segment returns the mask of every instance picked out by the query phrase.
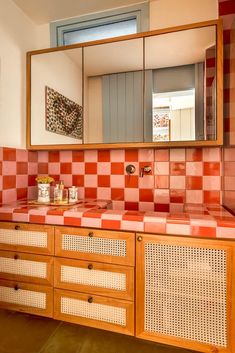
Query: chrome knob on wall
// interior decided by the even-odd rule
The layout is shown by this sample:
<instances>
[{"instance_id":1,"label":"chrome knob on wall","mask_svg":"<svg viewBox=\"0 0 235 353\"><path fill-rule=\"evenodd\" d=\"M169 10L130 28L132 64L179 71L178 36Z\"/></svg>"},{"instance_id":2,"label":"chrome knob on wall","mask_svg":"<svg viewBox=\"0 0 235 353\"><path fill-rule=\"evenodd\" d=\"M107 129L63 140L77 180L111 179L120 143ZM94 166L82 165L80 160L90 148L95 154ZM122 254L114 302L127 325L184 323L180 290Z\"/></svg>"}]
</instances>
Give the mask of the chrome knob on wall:
<instances>
[{"instance_id":1,"label":"chrome knob on wall","mask_svg":"<svg viewBox=\"0 0 235 353\"><path fill-rule=\"evenodd\" d=\"M126 168L127 175L128 174L131 175L129 174L134 174L136 170L136 167L135 166L130 164L131 165L127 165Z\"/></svg>"}]
</instances>

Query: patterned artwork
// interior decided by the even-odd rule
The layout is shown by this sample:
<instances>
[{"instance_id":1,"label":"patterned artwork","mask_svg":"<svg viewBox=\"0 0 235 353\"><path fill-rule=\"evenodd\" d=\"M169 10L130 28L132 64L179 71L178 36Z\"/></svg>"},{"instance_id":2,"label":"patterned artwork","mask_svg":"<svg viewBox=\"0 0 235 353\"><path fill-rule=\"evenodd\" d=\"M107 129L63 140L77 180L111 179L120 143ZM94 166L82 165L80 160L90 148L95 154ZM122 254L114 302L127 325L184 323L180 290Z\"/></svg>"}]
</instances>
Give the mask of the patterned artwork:
<instances>
[{"instance_id":1,"label":"patterned artwork","mask_svg":"<svg viewBox=\"0 0 235 353\"><path fill-rule=\"evenodd\" d=\"M169 115L171 110L167 109L155 108L153 112L153 142L160 141L169 141L170 139L170 119Z\"/></svg>"},{"instance_id":2,"label":"patterned artwork","mask_svg":"<svg viewBox=\"0 0 235 353\"><path fill-rule=\"evenodd\" d=\"M46 92L46 130L59 134L78 139L83 139L83 119L82 115L83 109L80 105L72 101L59 93L53 89L46 86L45 88Z\"/></svg>"}]
</instances>

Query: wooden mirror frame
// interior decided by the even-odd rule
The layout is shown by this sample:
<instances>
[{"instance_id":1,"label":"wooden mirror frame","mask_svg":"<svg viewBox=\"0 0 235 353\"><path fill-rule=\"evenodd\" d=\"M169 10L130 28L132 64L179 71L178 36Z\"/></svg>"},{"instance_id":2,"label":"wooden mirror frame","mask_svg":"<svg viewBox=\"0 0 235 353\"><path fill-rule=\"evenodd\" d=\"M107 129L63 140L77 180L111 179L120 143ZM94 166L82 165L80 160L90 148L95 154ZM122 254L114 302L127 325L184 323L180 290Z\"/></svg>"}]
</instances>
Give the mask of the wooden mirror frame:
<instances>
[{"instance_id":1,"label":"wooden mirror frame","mask_svg":"<svg viewBox=\"0 0 235 353\"><path fill-rule=\"evenodd\" d=\"M27 119L26 124L26 145L28 150L74 150L97 149L146 148L191 147L218 146L223 145L223 37L222 20L212 20L208 21L202 22L179 26L156 30L130 35L83 43L39 50L31 51L27 53L27 80L26 91L27 95L26 108ZM101 143L79 144L68 144L46 145L32 145L31 142L31 57L35 55L86 47L100 44L111 43L140 38L142 38L175 32L204 27L213 26L213 24L216 28L216 45L217 49L216 58L216 75L217 79L216 92L216 136L217 136L216 140L200 141L179 141L157 142L119 143Z\"/></svg>"}]
</instances>

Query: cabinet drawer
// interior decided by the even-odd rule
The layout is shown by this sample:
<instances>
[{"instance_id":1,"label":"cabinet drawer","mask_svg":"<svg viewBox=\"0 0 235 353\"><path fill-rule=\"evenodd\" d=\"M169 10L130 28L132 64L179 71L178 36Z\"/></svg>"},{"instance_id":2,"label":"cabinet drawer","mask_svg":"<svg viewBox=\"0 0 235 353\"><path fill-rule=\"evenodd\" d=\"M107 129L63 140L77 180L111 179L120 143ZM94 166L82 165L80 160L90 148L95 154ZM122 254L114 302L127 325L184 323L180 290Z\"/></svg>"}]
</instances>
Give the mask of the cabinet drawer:
<instances>
[{"instance_id":1,"label":"cabinet drawer","mask_svg":"<svg viewBox=\"0 0 235 353\"><path fill-rule=\"evenodd\" d=\"M54 263L55 269L55 287L60 288L78 291L104 295L116 298L120 298L130 300L134 300L134 268L116 265L106 264L76 260L57 258Z\"/></svg>"},{"instance_id":2,"label":"cabinet drawer","mask_svg":"<svg viewBox=\"0 0 235 353\"><path fill-rule=\"evenodd\" d=\"M61 228L56 228L56 239L55 237L56 245L55 247L56 251L56 255L64 257L77 258L83 260L113 263L134 266L134 250L135 242L133 233L117 232L100 230L77 228L59 227Z\"/></svg>"},{"instance_id":3,"label":"cabinet drawer","mask_svg":"<svg viewBox=\"0 0 235 353\"><path fill-rule=\"evenodd\" d=\"M134 304L130 302L98 296L92 296L88 294L79 293L61 290L56 289L54 301L55 305L54 312L54 318L57 319L97 328L118 332L130 335L134 335Z\"/></svg>"},{"instance_id":4,"label":"cabinet drawer","mask_svg":"<svg viewBox=\"0 0 235 353\"><path fill-rule=\"evenodd\" d=\"M51 257L42 255L34 255L30 254L20 253L5 251L0 251L0 278L11 280L15 280L20 281L47 284L53 284L52 270L52 266L53 260Z\"/></svg>"},{"instance_id":5,"label":"cabinet drawer","mask_svg":"<svg viewBox=\"0 0 235 353\"><path fill-rule=\"evenodd\" d=\"M4 223L0 222L0 248L3 250L8 250L25 252L43 254L53 254L54 248L54 229L52 226L38 225L27 224L15 223Z\"/></svg>"},{"instance_id":6,"label":"cabinet drawer","mask_svg":"<svg viewBox=\"0 0 235 353\"><path fill-rule=\"evenodd\" d=\"M4 280L0 280L0 307L6 309L14 310L15 311L26 312L32 314L43 316L52 317L53 315L53 291L52 287L33 285L35 284L27 284L19 282L8 281Z\"/></svg>"}]
</instances>

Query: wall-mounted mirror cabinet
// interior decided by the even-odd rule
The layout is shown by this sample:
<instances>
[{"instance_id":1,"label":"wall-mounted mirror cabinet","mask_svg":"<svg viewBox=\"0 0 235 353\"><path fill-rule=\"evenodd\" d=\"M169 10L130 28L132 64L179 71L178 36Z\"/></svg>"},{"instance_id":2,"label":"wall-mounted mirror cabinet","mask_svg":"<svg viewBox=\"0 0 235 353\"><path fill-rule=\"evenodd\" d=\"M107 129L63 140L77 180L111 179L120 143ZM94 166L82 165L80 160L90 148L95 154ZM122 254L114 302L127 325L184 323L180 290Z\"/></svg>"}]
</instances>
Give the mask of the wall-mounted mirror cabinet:
<instances>
[{"instance_id":1,"label":"wall-mounted mirror cabinet","mask_svg":"<svg viewBox=\"0 0 235 353\"><path fill-rule=\"evenodd\" d=\"M27 148L32 149L73 149L98 148L193 146L219 145L223 143L222 101L223 59L222 26L220 22L216 20L202 23L182 26L111 39L31 52L27 54Z\"/></svg>"}]
</instances>

